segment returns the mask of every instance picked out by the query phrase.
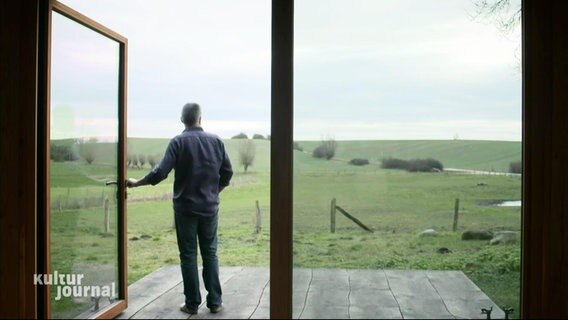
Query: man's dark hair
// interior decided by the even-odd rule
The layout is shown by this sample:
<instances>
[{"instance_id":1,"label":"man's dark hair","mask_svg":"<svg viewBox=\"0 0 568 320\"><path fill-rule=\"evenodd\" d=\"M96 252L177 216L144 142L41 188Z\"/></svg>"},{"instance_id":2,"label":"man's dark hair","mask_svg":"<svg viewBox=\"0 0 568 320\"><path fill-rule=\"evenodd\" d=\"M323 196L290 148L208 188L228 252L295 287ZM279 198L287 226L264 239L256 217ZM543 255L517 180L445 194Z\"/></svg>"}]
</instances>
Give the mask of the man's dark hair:
<instances>
[{"instance_id":1,"label":"man's dark hair","mask_svg":"<svg viewBox=\"0 0 568 320\"><path fill-rule=\"evenodd\" d=\"M200 106L196 103L189 103L185 104L182 110L181 121L186 125L192 126L198 124L199 120L201 116L201 110Z\"/></svg>"}]
</instances>

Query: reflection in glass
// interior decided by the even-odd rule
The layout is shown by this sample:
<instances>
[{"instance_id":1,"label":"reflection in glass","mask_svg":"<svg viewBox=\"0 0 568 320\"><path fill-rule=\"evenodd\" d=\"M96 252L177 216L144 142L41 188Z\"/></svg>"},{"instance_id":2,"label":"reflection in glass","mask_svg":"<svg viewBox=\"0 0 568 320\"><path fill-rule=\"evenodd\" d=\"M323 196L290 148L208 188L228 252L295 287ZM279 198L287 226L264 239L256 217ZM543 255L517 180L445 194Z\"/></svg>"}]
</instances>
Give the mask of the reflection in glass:
<instances>
[{"instance_id":1,"label":"reflection in glass","mask_svg":"<svg viewBox=\"0 0 568 320\"><path fill-rule=\"evenodd\" d=\"M71 275L75 282L51 284L51 299L52 317L59 318L87 317L112 302L118 292L118 245L116 185L106 183L117 181L118 97L119 44L59 14L54 12L52 23L50 151L50 169L51 273Z\"/></svg>"},{"instance_id":2,"label":"reflection in glass","mask_svg":"<svg viewBox=\"0 0 568 320\"><path fill-rule=\"evenodd\" d=\"M521 156L521 81L518 56L520 30L504 38L493 25L471 18L476 6L471 1L295 1L294 128L294 301L293 316L305 318L409 318L484 317L481 310L493 308L492 318L503 318L507 306L519 311L520 263L520 206L499 206L495 204L521 199L521 178L517 170Z\"/></svg>"}]
</instances>

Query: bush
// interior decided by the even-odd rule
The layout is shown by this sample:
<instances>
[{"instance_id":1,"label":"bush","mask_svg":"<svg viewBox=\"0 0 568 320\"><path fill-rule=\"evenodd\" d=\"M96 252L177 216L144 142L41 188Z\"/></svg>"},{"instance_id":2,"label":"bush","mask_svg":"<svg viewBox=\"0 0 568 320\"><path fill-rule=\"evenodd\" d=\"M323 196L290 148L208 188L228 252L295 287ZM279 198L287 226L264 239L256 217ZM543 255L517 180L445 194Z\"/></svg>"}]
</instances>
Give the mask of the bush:
<instances>
[{"instance_id":1,"label":"bush","mask_svg":"<svg viewBox=\"0 0 568 320\"><path fill-rule=\"evenodd\" d=\"M443 166L441 162L435 159L429 158L425 159L413 159L409 161L408 160L408 165L407 170L411 172L424 172L441 171L443 170Z\"/></svg>"},{"instance_id":2,"label":"bush","mask_svg":"<svg viewBox=\"0 0 568 320\"><path fill-rule=\"evenodd\" d=\"M412 172L422 172L443 171L443 166L441 162L435 159L430 158L424 159L418 159L406 160L395 158L389 157L391 158L383 158L381 161L381 167L387 169L401 169L406 170Z\"/></svg>"},{"instance_id":3,"label":"bush","mask_svg":"<svg viewBox=\"0 0 568 320\"><path fill-rule=\"evenodd\" d=\"M324 158L328 160L332 159L335 155L336 150L337 148L337 144L335 140L331 139L327 140L324 140L319 146L314 149L312 155L316 158Z\"/></svg>"},{"instance_id":4,"label":"bush","mask_svg":"<svg viewBox=\"0 0 568 320\"><path fill-rule=\"evenodd\" d=\"M514 162L510 162L509 167L509 172L512 173L521 174L522 172L522 162L520 161L512 161Z\"/></svg>"},{"instance_id":5,"label":"bush","mask_svg":"<svg viewBox=\"0 0 568 320\"><path fill-rule=\"evenodd\" d=\"M265 138L263 135L259 134L254 134L252 138L253 139L264 140Z\"/></svg>"},{"instance_id":6,"label":"bush","mask_svg":"<svg viewBox=\"0 0 568 320\"><path fill-rule=\"evenodd\" d=\"M248 139L248 137L244 132L243 134L242 132L232 137L231 139Z\"/></svg>"},{"instance_id":7,"label":"bush","mask_svg":"<svg viewBox=\"0 0 568 320\"><path fill-rule=\"evenodd\" d=\"M408 167L408 161L396 158L388 157L390 158L383 158L381 161L381 167L387 169L402 169L406 170Z\"/></svg>"},{"instance_id":8,"label":"bush","mask_svg":"<svg viewBox=\"0 0 568 320\"><path fill-rule=\"evenodd\" d=\"M354 158L349 161L349 164L354 165L360 166L367 165L369 164L369 160L367 159L358 158Z\"/></svg>"},{"instance_id":9,"label":"bush","mask_svg":"<svg viewBox=\"0 0 568 320\"><path fill-rule=\"evenodd\" d=\"M293 149L296 150L304 152L302 151L304 150L303 147L300 146L298 142L294 142L293 145Z\"/></svg>"},{"instance_id":10,"label":"bush","mask_svg":"<svg viewBox=\"0 0 568 320\"><path fill-rule=\"evenodd\" d=\"M71 161L75 161L79 159L79 158L72 146L68 145L59 145L51 144L50 147L50 159L56 162Z\"/></svg>"}]
</instances>

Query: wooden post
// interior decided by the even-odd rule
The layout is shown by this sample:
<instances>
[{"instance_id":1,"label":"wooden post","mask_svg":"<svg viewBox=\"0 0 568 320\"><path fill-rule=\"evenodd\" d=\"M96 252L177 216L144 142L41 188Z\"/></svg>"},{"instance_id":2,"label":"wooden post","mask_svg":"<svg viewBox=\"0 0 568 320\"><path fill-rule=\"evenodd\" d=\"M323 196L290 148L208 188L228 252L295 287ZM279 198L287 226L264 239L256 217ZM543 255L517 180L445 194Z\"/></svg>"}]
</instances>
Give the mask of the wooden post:
<instances>
[{"instance_id":1,"label":"wooden post","mask_svg":"<svg viewBox=\"0 0 568 320\"><path fill-rule=\"evenodd\" d=\"M110 231L110 219L109 204L109 200L108 196L106 197L105 197L103 201L104 215L104 233L109 233Z\"/></svg>"},{"instance_id":2,"label":"wooden post","mask_svg":"<svg viewBox=\"0 0 568 320\"><path fill-rule=\"evenodd\" d=\"M454 215L453 224L453 232L456 232L457 230L459 215L459 202L460 202L459 198L456 198L455 201Z\"/></svg>"},{"instance_id":3,"label":"wooden post","mask_svg":"<svg viewBox=\"0 0 568 320\"><path fill-rule=\"evenodd\" d=\"M358 225L363 229L370 232L372 232L374 231L365 225L359 220L350 214L345 210L339 206L335 205L336 210L337 210L349 219Z\"/></svg>"},{"instance_id":4,"label":"wooden post","mask_svg":"<svg viewBox=\"0 0 568 320\"><path fill-rule=\"evenodd\" d=\"M335 233L336 221L336 200L334 197L331 201L330 216L330 229L331 233Z\"/></svg>"},{"instance_id":5,"label":"wooden post","mask_svg":"<svg viewBox=\"0 0 568 320\"><path fill-rule=\"evenodd\" d=\"M256 202L256 226L255 231L257 234L261 232L261 213L259 205L259 201L257 199Z\"/></svg>"}]
</instances>

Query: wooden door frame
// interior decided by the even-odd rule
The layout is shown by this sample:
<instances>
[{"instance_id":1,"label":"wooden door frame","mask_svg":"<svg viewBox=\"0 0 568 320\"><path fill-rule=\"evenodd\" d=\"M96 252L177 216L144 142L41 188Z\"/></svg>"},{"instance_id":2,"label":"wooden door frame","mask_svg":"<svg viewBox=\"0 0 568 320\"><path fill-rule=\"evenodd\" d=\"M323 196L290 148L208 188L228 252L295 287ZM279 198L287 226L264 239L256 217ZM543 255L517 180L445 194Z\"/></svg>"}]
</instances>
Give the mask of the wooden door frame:
<instances>
[{"instance_id":1,"label":"wooden door frame","mask_svg":"<svg viewBox=\"0 0 568 320\"><path fill-rule=\"evenodd\" d=\"M55 12L114 41L119 44L118 101L119 137L117 147L117 162L118 174L117 189L120 195L125 191L126 169L125 153L127 145L126 141L127 75L127 51L128 43L127 38L65 5L55 0L50 0L41 2L39 16L40 28L38 52L39 58L38 68L39 72L38 77L38 132L43 139L38 138L38 219L42 227L38 228L38 273L51 274L50 247L50 234L51 230L50 215L50 150L51 80L51 52L52 30L52 14ZM113 318L127 308L128 285L127 278L126 204L124 196L117 197L118 217L117 229L118 251L118 299L114 302L93 314L90 318ZM38 316L47 318L51 316L50 295L49 286L39 286L38 291Z\"/></svg>"}]
</instances>

